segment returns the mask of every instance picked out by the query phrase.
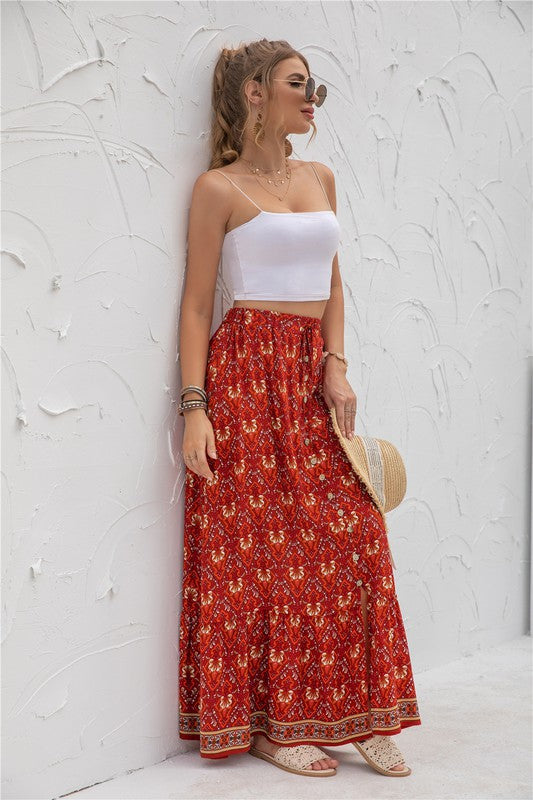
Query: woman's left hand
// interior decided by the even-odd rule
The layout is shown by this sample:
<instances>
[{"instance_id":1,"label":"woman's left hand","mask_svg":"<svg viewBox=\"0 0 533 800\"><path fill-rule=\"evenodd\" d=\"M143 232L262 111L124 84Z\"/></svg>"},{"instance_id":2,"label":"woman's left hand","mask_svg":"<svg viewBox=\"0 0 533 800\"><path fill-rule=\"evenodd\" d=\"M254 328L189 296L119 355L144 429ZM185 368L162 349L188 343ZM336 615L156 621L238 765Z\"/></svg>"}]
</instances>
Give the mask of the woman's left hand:
<instances>
[{"instance_id":1,"label":"woman's left hand","mask_svg":"<svg viewBox=\"0 0 533 800\"><path fill-rule=\"evenodd\" d=\"M346 365L334 356L328 356L325 361L323 367L322 393L329 410L335 407L337 421L342 434L349 439L354 433L357 404L357 398L346 377Z\"/></svg>"}]
</instances>

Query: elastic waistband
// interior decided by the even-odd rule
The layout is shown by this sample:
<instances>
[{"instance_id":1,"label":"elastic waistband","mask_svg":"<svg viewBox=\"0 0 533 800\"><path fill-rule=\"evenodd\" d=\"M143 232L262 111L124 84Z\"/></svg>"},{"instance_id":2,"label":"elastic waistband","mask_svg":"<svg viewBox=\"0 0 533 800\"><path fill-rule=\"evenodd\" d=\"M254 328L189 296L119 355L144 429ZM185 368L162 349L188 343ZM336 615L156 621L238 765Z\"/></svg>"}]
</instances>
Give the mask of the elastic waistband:
<instances>
[{"instance_id":1,"label":"elastic waistband","mask_svg":"<svg viewBox=\"0 0 533 800\"><path fill-rule=\"evenodd\" d=\"M262 319L267 323L272 324L280 324L297 325L314 328L320 331L321 327L321 322L320 318L316 317L276 311L269 309L241 307L230 307L226 312L224 316L224 320L238 319L243 318L249 315L251 318Z\"/></svg>"}]
</instances>

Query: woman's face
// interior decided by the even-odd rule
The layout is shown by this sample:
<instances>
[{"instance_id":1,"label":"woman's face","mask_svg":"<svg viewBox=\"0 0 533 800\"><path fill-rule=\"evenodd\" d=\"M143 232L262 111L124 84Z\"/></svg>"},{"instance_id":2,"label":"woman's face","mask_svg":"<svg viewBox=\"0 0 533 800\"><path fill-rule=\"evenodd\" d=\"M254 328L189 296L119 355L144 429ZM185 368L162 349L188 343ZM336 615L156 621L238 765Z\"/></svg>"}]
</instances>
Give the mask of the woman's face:
<instances>
[{"instance_id":1,"label":"woman's face","mask_svg":"<svg viewBox=\"0 0 533 800\"><path fill-rule=\"evenodd\" d=\"M295 56L279 62L273 72L274 86L270 119L273 126L282 123L286 133L303 133L309 130L313 116L308 113L304 113L304 108L314 113L314 105L317 99L316 93L308 102L305 98L305 82L309 76L309 72L301 60Z\"/></svg>"}]
</instances>

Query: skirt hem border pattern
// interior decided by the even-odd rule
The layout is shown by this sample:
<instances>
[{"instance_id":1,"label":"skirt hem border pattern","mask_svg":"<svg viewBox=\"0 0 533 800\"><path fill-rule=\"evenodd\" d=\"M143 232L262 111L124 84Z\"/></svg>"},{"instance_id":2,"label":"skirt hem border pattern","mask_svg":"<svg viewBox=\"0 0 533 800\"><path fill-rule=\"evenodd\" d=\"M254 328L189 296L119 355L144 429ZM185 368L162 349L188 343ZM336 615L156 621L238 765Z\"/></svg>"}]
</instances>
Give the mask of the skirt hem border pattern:
<instances>
[{"instance_id":1,"label":"skirt hem border pattern","mask_svg":"<svg viewBox=\"0 0 533 800\"><path fill-rule=\"evenodd\" d=\"M362 718L368 719L368 713L349 718L342 723L328 723L310 720L290 723L275 723L262 713L253 715L262 719L262 725L258 720L249 727L233 728L206 733L193 730L199 723L199 715L195 714L180 715L186 720L189 728L179 728L179 738L183 740L200 740L200 754L202 758L219 759L250 750L252 734L261 733L272 743L286 746L305 744L330 747L340 746L369 739L374 735L396 735L406 728L421 724L416 698L400 699L398 705L389 710L381 709L371 709L371 716L374 721L370 730L366 729L357 734L346 734L346 728L357 727ZM338 730L332 736L324 735L324 728L333 727ZM394 716L397 724L390 726L383 725L385 715L391 721ZM277 738L266 729L272 731L277 728L281 735L285 734L285 738ZM401 715L389 713L398 709L402 709ZM293 728L292 735L287 729Z\"/></svg>"}]
</instances>

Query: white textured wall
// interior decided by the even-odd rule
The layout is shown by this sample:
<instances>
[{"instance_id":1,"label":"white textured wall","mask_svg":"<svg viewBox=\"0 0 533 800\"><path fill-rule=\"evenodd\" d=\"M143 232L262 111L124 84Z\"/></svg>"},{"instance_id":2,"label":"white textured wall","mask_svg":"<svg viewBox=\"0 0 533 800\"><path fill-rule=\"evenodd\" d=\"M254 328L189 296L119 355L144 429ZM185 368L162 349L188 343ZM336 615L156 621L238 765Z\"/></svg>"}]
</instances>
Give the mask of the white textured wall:
<instances>
[{"instance_id":1,"label":"white textured wall","mask_svg":"<svg viewBox=\"0 0 533 800\"><path fill-rule=\"evenodd\" d=\"M335 171L342 236L339 259L345 287L348 376L359 398L357 430L392 440L406 458L408 496L388 517L398 586L416 672L528 632L530 546L531 80L529 70L531 3L483 2L322 3L12 2L3 4L3 500L3 797L44 798L71 791L196 745L177 741L177 640L183 507L182 418L178 416L177 323L181 297L190 189L208 163L207 143L212 67L221 47L261 37L288 39L309 58L313 74L329 85L328 101L317 113L318 137L308 150L305 137L293 137L296 158L322 160ZM220 281L212 330L229 304ZM432 697L419 697L422 719Z\"/></svg>"}]
</instances>

